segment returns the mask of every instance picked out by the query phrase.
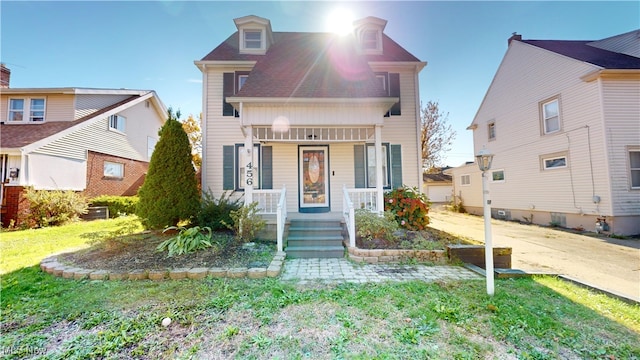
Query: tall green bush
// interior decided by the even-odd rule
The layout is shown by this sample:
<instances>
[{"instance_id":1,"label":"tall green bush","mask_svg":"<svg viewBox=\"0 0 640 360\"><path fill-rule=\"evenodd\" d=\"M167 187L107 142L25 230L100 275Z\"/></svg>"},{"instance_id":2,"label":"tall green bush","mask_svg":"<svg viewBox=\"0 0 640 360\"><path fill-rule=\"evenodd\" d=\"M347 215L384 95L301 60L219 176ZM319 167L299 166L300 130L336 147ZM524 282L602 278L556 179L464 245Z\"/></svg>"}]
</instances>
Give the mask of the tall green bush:
<instances>
[{"instance_id":1,"label":"tall green bush","mask_svg":"<svg viewBox=\"0 0 640 360\"><path fill-rule=\"evenodd\" d=\"M94 198L90 200L91 206L107 206L109 210L109 217L114 218L120 216L134 214L136 213L136 209L139 199L137 196L119 196L103 195Z\"/></svg>"},{"instance_id":2,"label":"tall green bush","mask_svg":"<svg viewBox=\"0 0 640 360\"><path fill-rule=\"evenodd\" d=\"M239 209L243 204L240 199L231 199L230 192L225 192L217 199L209 192L204 192L201 202L201 207L197 217L197 224L202 227L208 227L215 231L227 228L224 223L229 224L233 223L231 216L231 212Z\"/></svg>"},{"instance_id":3,"label":"tall green bush","mask_svg":"<svg viewBox=\"0 0 640 360\"><path fill-rule=\"evenodd\" d=\"M88 207L87 199L82 195L73 191L49 190L35 190L31 187L25 189L24 196L29 203L29 207L24 213L20 214L21 222L28 227L42 227L62 225L71 221L77 220L81 214L86 214Z\"/></svg>"},{"instance_id":4,"label":"tall green bush","mask_svg":"<svg viewBox=\"0 0 640 360\"><path fill-rule=\"evenodd\" d=\"M192 164L191 148L188 137L179 121L180 113L174 114L171 107L168 111L168 118L159 133L160 137L152 156L145 181L138 191L139 201L136 212L145 228L152 229L159 229L177 225L181 222L187 222L193 220L197 213L200 205L199 193L195 170Z\"/></svg>"}]
</instances>

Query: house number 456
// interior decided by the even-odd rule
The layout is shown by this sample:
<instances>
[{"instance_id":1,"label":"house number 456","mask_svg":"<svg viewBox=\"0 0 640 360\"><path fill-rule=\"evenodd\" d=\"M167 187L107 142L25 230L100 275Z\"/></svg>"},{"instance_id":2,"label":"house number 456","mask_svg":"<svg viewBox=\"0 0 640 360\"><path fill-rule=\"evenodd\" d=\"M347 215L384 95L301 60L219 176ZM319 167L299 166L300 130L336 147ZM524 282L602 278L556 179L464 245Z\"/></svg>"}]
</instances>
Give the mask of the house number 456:
<instances>
[{"instance_id":1,"label":"house number 456","mask_svg":"<svg viewBox=\"0 0 640 360\"><path fill-rule=\"evenodd\" d=\"M253 185L253 172L252 163L250 162L245 166L246 172L246 181L245 179L246 185Z\"/></svg>"}]
</instances>

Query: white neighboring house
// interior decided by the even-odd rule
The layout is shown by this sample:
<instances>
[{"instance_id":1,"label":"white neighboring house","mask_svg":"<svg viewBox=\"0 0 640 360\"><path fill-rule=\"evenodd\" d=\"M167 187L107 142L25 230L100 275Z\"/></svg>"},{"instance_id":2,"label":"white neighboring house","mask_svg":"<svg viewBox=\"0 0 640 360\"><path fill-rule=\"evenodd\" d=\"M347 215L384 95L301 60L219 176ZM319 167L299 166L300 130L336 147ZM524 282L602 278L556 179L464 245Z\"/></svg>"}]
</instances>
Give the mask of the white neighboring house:
<instances>
[{"instance_id":1,"label":"white neighboring house","mask_svg":"<svg viewBox=\"0 0 640 360\"><path fill-rule=\"evenodd\" d=\"M616 234L627 235L640 233L640 29L634 31L595 41L525 40L515 34L509 40L508 49L469 129L473 130L475 154L484 147L495 154L489 176L493 218L533 221L538 224L551 224L594 231L603 229ZM482 214L481 178L476 164L453 169L455 193L462 196L465 208L472 213ZM601 221L596 228L597 219L606 219L606 227Z\"/></svg>"},{"instance_id":2,"label":"white neighboring house","mask_svg":"<svg viewBox=\"0 0 640 360\"><path fill-rule=\"evenodd\" d=\"M166 108L154 91L142 90L72 88L3 88L0 101L0 174L2 182L2 221L5 226L12 220L16 220L21 206L25 206L20 195L24 188L31 186L38 190L71 190L81 192L89 198L101 195L134 195L144 180L150 158L158 138L158 132L166 118Z\"/></svg>"},{"instance_id":3,"label":"white neighboring house","mask_svg":"<svg viewBox=\"0 0 640 360\"><path fill-rule=\"evenodd\" d=\"M236 196L244 195L245 204L257 201L263 214L274 214L279 203L279 211L297 215L325 213L325 217L335 214L339 219L352 205L378 211L383 208L383 191L404 185L420 188L422 180L419 145L419 90L418 74L426 64L408 52L384 33L386 20L370 17L356 21L354 33L342 37L330 33L272 32L270 20L255 16L233 19L238 30L195 64L203 73L203 149L202 188L219 198L226 190Z\"/></svg>"}]
</instances>

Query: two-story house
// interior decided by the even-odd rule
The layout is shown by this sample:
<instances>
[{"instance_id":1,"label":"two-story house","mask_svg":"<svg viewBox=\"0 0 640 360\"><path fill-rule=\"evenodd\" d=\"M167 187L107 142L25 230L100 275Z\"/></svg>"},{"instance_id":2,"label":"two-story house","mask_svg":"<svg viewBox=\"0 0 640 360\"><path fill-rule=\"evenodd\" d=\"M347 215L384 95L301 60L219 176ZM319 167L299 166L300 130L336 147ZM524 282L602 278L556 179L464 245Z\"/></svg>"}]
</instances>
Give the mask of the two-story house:
<instances>
[{"instance_id":1,"label":"two-story house","mask_svg":"<svg viewBox=\"0 0 640 360\"><path fill-rule=\"evenodd\" d=\"M384 190L404 185L420 188L422 180L419 144L419 90L418 74L426 65L385 34L386 21L375 17L368 17L355 22L353 33L342 36L330 33L273 32L270 20L255 16L247 16L233 20L238 30L195 64L203 74L203 145L202 188L217 197L227 191L237 196L243 194L245 203L258 202L264 214L277 213L276 208L292 217L318 218L320 213L340 218L354 208L366 207L375 211L382 210Z\"/></svg>"},{"instance_id":2,"label":"two-story house","mask_svg":"<svg viewBox=\"0 0 640 360\"><path fill-rule=\"evenodd\" d=\"M12 220L17 221L19 212L27 205L21 195L25 187L32 187L38 190L70 190L81 192L89 198L101 195L135 195L144 178L152 152L158 139L158 132L165 120L167 112L163 104L154 91L113 89L67 88L2 88L0 99L0 176L2 180L2 224L7 227Z\"/></svg>"},{"instance_id":3,"label":"two-story house","mask_svg":"<svg viewBox=\"0 0 640 360\"><path fill-rule=\"evenodd\" d=\"M512 36L506 53L471 125L476 153L484 147L495 155L489 177L493 217L596 231L605 231L624 235L640 233L640 31L636 30L597 41L525 40L519 35ZM455 194L461 194L466 210L482 214L481 179L476 164L453 169Z\"/></svg>"}]
</instances>

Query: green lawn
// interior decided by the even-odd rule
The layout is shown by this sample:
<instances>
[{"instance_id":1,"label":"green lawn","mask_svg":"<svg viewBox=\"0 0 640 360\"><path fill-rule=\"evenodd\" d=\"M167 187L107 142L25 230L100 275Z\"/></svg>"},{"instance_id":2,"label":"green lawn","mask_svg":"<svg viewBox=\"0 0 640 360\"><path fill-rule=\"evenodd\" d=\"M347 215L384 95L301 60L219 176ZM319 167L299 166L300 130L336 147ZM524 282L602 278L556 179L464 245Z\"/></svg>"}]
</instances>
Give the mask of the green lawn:
<instances>
[{"instance_id":1,"label":"green lawn","mask_svg":"<svg viewBox=\"0 0 640 360\"><path fill-rule=\"evenodd\" d=\"M487 297L483 281L425 283L421 282L300 286L275 279L218 279L167 281L76 281L57 278L42 272L35 266L21 266L47 254L42 250L40 255L30 255L28 260L7 259L14 269L1 276L1 324L0 353L4 358L73 359L99 358L188 359L469 359L640 359L640 308L575 286L551 277L497 280L495 297ZM64 243L63 247L86 246L86 242ZM160 324L166 316L174 321L166 328ZM117 225L103 234L118 231ZM56 237L67 237L61 229ZM19 250L10 257L21 258Z\"/></svg>"}]
</instances>

